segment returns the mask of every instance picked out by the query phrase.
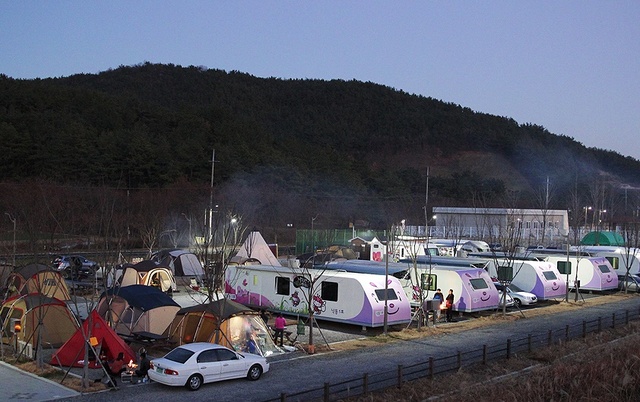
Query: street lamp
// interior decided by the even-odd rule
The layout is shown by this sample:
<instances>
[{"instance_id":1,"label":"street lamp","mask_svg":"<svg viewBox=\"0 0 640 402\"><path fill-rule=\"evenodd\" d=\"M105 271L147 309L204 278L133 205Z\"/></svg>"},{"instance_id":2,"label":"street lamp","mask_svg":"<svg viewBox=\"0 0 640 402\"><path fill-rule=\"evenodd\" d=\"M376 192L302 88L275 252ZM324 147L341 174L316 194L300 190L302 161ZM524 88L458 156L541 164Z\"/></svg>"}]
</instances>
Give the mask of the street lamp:
<instances>
[{"instance_id":1,"label":"street lamp","mask_svg":"<svg viewBox=\"0 0 640 402\"><path fill-rule=\"evenodd\" d=\"M585 206L583 208L585 212L585 231L587 227L587 221L588 217L587 215L589 210L593 209L592 208L591 206Z\"/></svg>"},{"instance_id":2,"label":"street lamp","mask_svg":"<svg viewBox=\"0 0 640 402\"><path fill-rule=\"evenodd\" d=\"M605 209L598 211L598 228L600 228L602 221L602 214L607 212L607 210Z\"/></svg>"}]
</instances>

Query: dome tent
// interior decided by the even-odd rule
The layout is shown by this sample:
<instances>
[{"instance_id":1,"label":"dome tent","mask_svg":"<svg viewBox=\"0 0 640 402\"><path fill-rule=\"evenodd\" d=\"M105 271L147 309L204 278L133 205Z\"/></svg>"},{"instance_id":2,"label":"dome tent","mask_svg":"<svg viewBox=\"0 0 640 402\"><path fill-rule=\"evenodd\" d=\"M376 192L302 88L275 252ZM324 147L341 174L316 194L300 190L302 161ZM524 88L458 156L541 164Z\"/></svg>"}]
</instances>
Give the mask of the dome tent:
<instances>
[{"instance_id":1,"label":"dome tent","mask_svg":"<svg viewBox=\"0 0 640 402\"><path fill-rule=\"evenodd\" d=\"M581 245L598 246L625 246L625 241L621 234L614 231L592 231L584 236L580 243Z\"/></svg>"}]
</instances>

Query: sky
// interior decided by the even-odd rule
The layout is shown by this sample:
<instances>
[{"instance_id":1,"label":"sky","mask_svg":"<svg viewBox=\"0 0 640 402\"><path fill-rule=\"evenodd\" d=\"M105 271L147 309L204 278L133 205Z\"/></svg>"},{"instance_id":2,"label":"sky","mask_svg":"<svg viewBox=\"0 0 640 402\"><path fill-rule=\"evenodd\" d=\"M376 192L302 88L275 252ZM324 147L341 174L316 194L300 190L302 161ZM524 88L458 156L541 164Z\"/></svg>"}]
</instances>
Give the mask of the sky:
<instances>
[{"instance_id":1,"label":"sky","mask_svg":"<svg viewBox=\"0 0 640 402\"><path fill-rule=\"evenodd\" d=\"M551 133L568 136L589 147L611 150L640 160L640 0L540 0L520 1L506 0L378 1L324 0L307 1L239 0L177 1L155 0L38 0L0 0L0 74L25 79L68 76L79 73L96 73L120 66L151 62L244 72L259 77L357 80L374 83L464 106L479 112L512 118L520 124L530 123L545 127Z\"/></svg>"}]
</instances>

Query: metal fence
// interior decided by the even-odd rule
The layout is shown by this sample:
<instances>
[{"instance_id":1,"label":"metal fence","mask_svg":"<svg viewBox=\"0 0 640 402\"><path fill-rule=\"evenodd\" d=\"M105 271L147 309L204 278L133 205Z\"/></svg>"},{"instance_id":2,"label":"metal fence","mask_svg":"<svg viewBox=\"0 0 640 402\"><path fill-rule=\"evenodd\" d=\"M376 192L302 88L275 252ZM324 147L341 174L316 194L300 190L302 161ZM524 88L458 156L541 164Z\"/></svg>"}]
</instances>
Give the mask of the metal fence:
<instances>
[{"instance_id":1,"label":"metal fence","mask_svg":"<svg viewBox=\"0 0 640 402\"><path fill-rule=\"evenodd\" d=\"M640 309L636 311L625 310L622 314L613 313L609 316L602 317L576 325L567 325L564 329L550 331L517 339L508 339L504 342L493 345L483 345L479 348L464 352L458 351L456 354L437 358L431 357L426 361L407 366L399 365L395 369L372 374L366 373L361 376L335 383L325 383L323 386L289 394L283 393L277 397L263 402L288 401L308 401L312 400L333 401L343 398L364 395L372 391L385 389L394 386L400 388L407 382L423 378L431 379L435 376L458 371L460 368L502 359L508 359L518 353L527 353L573 339L584 338L587 334L598 332L606 328L614 328L620 325L627 325L630 320L636 320L640 318Z\"/></svg>"}]
</instances>

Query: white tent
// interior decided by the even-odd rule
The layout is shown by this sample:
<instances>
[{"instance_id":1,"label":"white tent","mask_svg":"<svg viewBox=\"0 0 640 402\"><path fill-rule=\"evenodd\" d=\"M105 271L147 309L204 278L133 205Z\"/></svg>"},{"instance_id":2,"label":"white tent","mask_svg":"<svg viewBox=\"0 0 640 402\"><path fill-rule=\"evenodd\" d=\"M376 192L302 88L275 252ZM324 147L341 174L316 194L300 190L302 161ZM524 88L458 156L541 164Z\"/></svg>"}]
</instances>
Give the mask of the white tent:
<instances>
[{"instance_id":1,"label":"white tent","mask_svg":"<svg viewBox=\"0 0 640 402\"><path fill-rule=\"evenodd\" d=\"M256 231L252 231L247 237L245 241L234 258L232 258L232 262L237 263L242 263L242 261L251 260L257 260L263 265L281 266L281 264L273 253L260 233Z\"/></svg>"}]
</instances>

